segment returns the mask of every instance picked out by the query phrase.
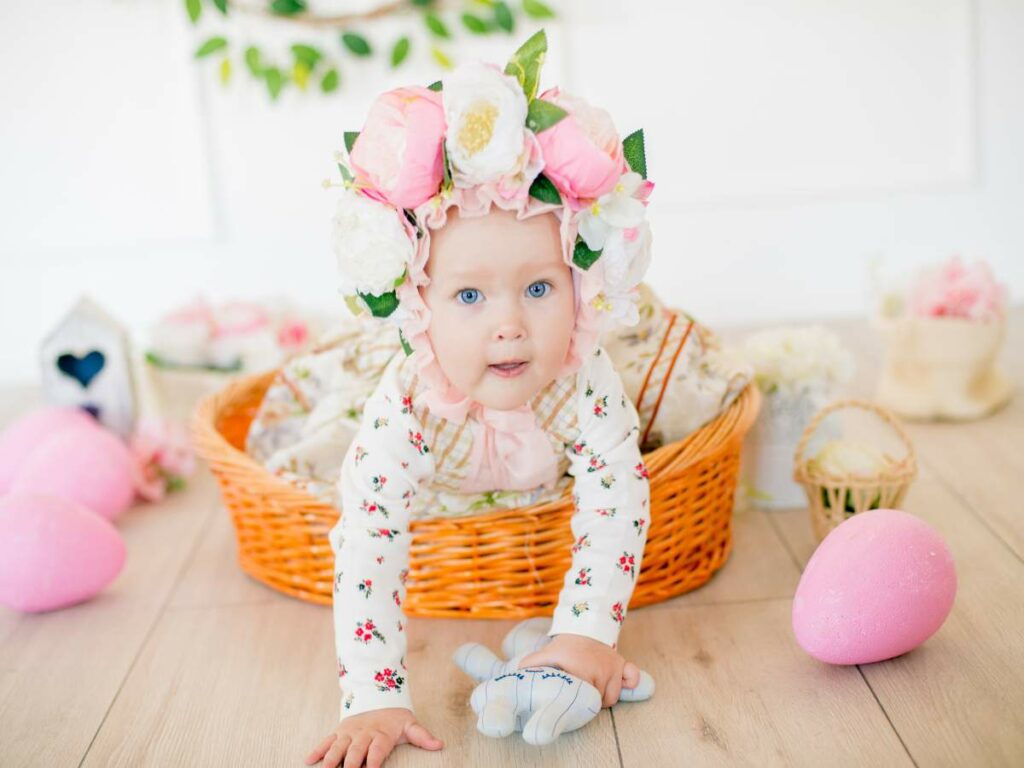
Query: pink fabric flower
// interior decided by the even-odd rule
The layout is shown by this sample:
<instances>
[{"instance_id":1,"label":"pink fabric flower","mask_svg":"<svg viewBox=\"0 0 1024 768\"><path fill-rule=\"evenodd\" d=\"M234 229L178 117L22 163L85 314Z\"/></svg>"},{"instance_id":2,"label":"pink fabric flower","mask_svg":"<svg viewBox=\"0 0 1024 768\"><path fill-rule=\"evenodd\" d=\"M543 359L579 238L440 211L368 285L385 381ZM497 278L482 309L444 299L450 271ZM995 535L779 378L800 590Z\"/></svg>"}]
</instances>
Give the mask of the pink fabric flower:
<instances>
[{"instance_id":1,"label":"pink fabric flower","mask_svg":"<svg viewBox=\"0 0 1024 768\"><path fill-rule=\"evenodd\" d=\"M537 134L542 150L545 164L544 173L561 191L576 199L595 199L611 191L626 168L621 141L610 116L605 110L592 106L583 100L563 93L557 87L542 93L541 98L565 109L569 114L553 126Z\"/></svg>"},{"instance_id":2,"label":"pink fabric flower","mask_svg":"<svg viewBox=\"0 0 1024 768\"><path fill-rule=\"evenodd\" d=\"M415 208L438 193L443 177L443 162L442 149L445 131L445 118L440 94L423 87L405 87L382 93L371 107L365 124L351 151L350 160L358 180L369 184L389 203L399 208Z\"/></svg>"},{"instance_id":3,"label":"pink fabric flower","mask_svg":"<svg viewBox=\"0 0 1024 768\"><path fill-rule=\"evenodd\" d=\"M987 263L980 261L967 268L956 255L946 263L922 272L908 292L908 308L911 315L930 317L958 317L978 321L987 321L1001 318L1004 314L1007 297L1007 287L996 281Z\"/></svg>"},{"instance_id":4,"label":"pink fabric flower","mask_svg":"<svg viewBox=\"0 0 1024 768\"><path fill-rule=\"evenodd\" d=\"M277 336L278 345L283 349L290 352L298 351L306 344L309 339L310 334L308 326L304 320L297 318L285 318L279 326Z\"/></svg>"},{"instance_id":5,"label":"pink fabric flower","mask_svg":"<svg viewBox=\"0 0 1024 768\"><path fill-rule=\"evenodd\" d=\"M187 432L183 425L173 421L148 418L141 420L129 442L129 448L136 462L136 489L139 495L148 501L160 501L167 493L183 486L187 477L194 471L195 463Z\"/></svg>"}]
</instances>

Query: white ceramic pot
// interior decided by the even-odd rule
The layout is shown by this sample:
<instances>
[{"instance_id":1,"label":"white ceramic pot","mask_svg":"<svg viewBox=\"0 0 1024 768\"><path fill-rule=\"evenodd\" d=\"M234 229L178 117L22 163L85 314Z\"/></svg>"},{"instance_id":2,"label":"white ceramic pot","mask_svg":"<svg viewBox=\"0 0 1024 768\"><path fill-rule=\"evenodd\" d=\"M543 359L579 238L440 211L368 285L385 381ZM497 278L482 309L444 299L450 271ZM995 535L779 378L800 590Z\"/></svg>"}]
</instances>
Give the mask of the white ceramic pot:
<instances>
[{"instance_id":1,"label":"white ceramic pot","mask_svg":"<svg viewBox=\"0 0 1024 768\"><path fill-rule=\"evenodd\" d=\"M949 317L906 317L879 322L879 327L886 343L885 357L877 393L879 403L904 417L914 419L976 419L995 411L1009 401L1012 391L1011 382L995 367L1005 336L1005 320L983 322Z\"/></svg>"},{"instance_id":2,"label":"white ceramic pot","mask_svg":"<svg viewBox=\"0 0 1024 768\"><path fill-rule=\"evenodd\" d=\"M793 463L795 450L807 425L818 411L830 401L830 393L822 387L793 393L771 392L763 394L762 408L757 420L746 438L742 459L744 483L748 497L756 505L767 508L785 508L804 507L807 501L803 488L793 480ZM808 451L812 456L825 441L839 437L833 424L825 423L812 439Z\"/></svg>"}]
</instances>

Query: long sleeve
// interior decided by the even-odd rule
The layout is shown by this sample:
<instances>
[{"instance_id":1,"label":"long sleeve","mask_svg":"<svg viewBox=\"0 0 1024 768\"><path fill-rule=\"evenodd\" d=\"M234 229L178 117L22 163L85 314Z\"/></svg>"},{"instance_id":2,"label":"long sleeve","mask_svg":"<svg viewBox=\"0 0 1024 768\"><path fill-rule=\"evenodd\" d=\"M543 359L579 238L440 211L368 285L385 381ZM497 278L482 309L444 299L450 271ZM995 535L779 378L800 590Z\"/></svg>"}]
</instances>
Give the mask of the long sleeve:
<instances>
[{"instance_id":1,"label":"long sleeve","mask_svg":"<svg viewBox=\"0 0 1024 768\"><path fill-rule=\"evenodd\" d=\"M413 413L411 402L398 388L395 366L390 366L366 404L362 423L344 458L340 475L341 517L329 536L335 559L333 609L339 681L343 694L341 718L376 709L395 707L413 709L404 657L407 648L403 608L410 544L409 521L411 503L421 481L434 472L434 458L424 441L420 424Z\"/></svg>"},{"instance_id":2,"label":"long sleeve","mask_svg":"<svg viewBox=\"0 0 1024 768\"><path fill-rule=\"evenodd\" d=\"M631 400L625 395L622 383L607 354L599 347L578 372L579 436L567 450L575 485L574 500L576 509L570 523L575 540L572 549L572 564L564 579L549 635L565 633L587 636L615 647L624 617L640 571L649 522L649 482L638 444L639 429L637 412Z\"/></svg>"}]
</instances>

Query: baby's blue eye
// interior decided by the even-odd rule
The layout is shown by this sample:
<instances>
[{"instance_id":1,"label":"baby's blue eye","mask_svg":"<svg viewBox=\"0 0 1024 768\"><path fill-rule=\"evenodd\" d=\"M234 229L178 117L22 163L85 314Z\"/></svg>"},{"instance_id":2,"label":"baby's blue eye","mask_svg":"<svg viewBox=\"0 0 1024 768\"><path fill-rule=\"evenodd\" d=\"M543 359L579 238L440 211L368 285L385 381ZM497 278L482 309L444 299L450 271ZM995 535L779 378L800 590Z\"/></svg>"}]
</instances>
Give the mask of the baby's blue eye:
<instances>
[{"instance_id":1,"label":"baby's blue eye","mask_svg":"<svg viewBox=\"0 0 1024 768\"><path fill-rule=\"evenodd\" d=\"M481 294L477 289L463 289L458 294L458 298L461 303L469 305L476 303L479 299Z\"/></svg>"},{"instance_id":2,"label":"baby's blue eye","mask_svg":"<svg viewBox=\"0 0 1024 768\"><path fill-rule=\"evenodd\" d=\"M539 281L530 285L527 290L530 296L536 298L544 297L548 292L551 286L545 281Z\"/></svg>"}]
</instances>

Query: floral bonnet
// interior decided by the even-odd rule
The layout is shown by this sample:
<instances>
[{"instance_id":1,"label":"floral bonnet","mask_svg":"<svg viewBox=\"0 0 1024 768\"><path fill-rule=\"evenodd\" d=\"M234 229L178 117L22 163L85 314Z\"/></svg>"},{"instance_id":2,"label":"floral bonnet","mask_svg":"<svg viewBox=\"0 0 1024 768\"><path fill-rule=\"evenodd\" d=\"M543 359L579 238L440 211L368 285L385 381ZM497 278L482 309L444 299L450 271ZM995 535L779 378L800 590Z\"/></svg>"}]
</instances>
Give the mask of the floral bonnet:
<instances>
[{"instance_id":1,"label":"floral bonnet","mask_svg":"<svg viewBox=\"0 0 1024 768\"><path fill-rule=\"evenodd\" d=\"M354 314L366 311L397 325L405 352L416 356L420 375L448 402L460 397L438 366L427 333L430 313L418 289L430 281L425 272L431 231L445 225L448 209L455 205L463 216L485 215L494 207L515 212L519 219L551 212L559 219L563 256L573 275L577 319L562 374L574 372L596 345L607 319L634 326L638 321L636 289L650 263L651 236L645 210L653 184L648 182L642 130L620 139L609 113L554 87L538 95L538 82L547 47L546 34L541 30L518 49L504 69L481 62L463 65L429 87L409 86L382 93L373 103L362 131L343 135L347 152L338 163L344 184L333 221L333 240L341 277L341 291Z\"/></svg>"}]
</instances>

